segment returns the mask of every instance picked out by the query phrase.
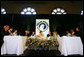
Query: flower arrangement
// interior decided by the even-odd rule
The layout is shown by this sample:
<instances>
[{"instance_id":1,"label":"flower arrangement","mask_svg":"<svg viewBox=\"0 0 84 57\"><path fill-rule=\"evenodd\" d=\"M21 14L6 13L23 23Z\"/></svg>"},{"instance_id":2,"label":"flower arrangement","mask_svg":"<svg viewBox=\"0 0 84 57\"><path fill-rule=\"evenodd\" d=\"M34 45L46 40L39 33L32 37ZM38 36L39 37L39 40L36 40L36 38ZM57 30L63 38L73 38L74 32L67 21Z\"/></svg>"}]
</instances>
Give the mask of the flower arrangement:
<instances>
[{"instance_id":1,"label":"flower arrangement","mask_svg":"<svg viewBox=\"0 0 84 57\"><path fill-rule=\"evenodd\" d=\"M58 47L59 46L56 38L55 40L53 36L50 36L50 39L46 38L47 39L35 37L35 38L28 37L26 44L28 47L29 48L38 48L36 47L43 48L47 48Z\"/></svg>"}]
</instances>

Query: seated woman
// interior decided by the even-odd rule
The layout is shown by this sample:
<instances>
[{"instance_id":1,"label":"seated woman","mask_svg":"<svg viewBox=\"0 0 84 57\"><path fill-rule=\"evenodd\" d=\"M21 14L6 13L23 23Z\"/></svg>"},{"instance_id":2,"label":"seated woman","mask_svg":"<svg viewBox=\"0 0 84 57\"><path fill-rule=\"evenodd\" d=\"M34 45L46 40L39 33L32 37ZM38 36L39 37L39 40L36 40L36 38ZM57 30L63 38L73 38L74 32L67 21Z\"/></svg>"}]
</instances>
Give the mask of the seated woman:
<instances>
[{"instance_id":1,"label":"seated woman","mask_svg":"<svg viewBox=\"0 0 84 57\"><path fill-rule=\"evenodd\" d=\"M75 32L72 28L71 31L71 37L76 37Z\"/></svg>"},{"instance_id":2,"label":"seated woman","mask_svg":"<svg viewBox=\"0 0 84 57\"><path fill-rule=\"evenodd\" d=\"M50 30L48 35L47 33L47 38L49 41L51 34Z\"/></svg>"},{"instance_id":3,"label":"seated woman","mask_svg":"<svg viewBox=\"0 0 84 57\"><path fill-rule=\"evenodd\" d=\"M33 30L31 37L35 38L36 36L35 37L35 32Z\"/></svg>"},{"instance_id":4,"label":"seated woman","mask_svg":"<svg viewBox=\"0 0 84 57\"><path fill-rule=\"evenodd\" d=\"M41 30L39 35L37 35L37 37L44 38L44 34L42 32Z\"/></svg>"},{"instance_id":5,"label":"seated woman","mask_svg":"<svg viewBox=\"0 0 84 57\"><path fill-rule=\"evenodd\" d=\"M25 36L29 37L30 35L30 31L29 30L25 30Z\"/></svg>"},{"instance_id":6,"label":"seated woman","mask_svg":"<svg viewBox=\"0 0 84 57\"><path fill-rule=\"evenodd\" d=\"M68 30L66 32L66 36L71 36L71 34Z\"/></svg>"},{"instance_id":7,"label":"seated woman","mask_svg":"<svg viewBox=\"0 0 84 57\"><path fill-rule=\"evenodd\" d=\"M47 37L50 37L51 36L51 32L49 30L49 34L47 34Z\"/></svg>"},{"instance_id":8,"label":"seated woman","mask_svg":"<svg viewBox=\"0 0 84 57\"><path fill-rule=\"evenodd\" d=\"M52 33L54 34L53 35L54 39L56 39L60 37L58 33L56 31Z\"/></svg>"}]
</instances>

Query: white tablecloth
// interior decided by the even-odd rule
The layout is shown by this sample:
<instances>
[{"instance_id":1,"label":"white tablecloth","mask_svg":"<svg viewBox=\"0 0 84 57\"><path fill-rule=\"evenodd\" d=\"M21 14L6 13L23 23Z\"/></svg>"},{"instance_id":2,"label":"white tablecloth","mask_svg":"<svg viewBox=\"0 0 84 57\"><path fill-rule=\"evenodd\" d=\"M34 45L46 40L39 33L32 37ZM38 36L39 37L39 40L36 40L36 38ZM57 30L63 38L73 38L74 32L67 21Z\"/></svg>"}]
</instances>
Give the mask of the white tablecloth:
<instances>
[{"instance_id":1,"label":"white tablecloth","mask_svg":"<svg viewBox=\"0 0 84 57\"><path fill-rule=\"evenodd\" d=\"M59 44L59 49L61 53L61 54L65 56L78 54L83 55L83 45L81 40L80 37L67 37L65 36L57 39Z\"/></svg>"},{"instance_id":2,"label":"white tablecloth","mask_svg":"<svg viewBox=\"0 0 84 57\"><path fill-rule=\"evenodd\" d=\"M1 48L1 55L6 54L17 54L18 55L23 54L23 53L25 49L25 45L27 37L25 36L4 36L4 43Z\"/></svg>"}]
</instances>

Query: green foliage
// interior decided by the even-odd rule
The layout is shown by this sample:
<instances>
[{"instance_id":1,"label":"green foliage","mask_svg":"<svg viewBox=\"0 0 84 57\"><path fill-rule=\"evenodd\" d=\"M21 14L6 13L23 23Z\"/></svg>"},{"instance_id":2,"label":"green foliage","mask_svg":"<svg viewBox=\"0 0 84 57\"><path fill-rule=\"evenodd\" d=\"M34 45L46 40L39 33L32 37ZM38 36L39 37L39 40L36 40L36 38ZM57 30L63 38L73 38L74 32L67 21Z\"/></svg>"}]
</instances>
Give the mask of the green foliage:
<instances>
[{"instance_id":1,"label":"green foliage","mask_svg":"<svg viewBox=\"0 0 84 57\"><path fill-rule=\"evenodd\" d=\"M52 35L48 41L47 37L46 39L34 38L28 38L26 44L28 47L29 48L34 48L38 47L42 48L49 47L58 47L59 46L56 38L55 40Z\"/></svg>"}]
</instances>

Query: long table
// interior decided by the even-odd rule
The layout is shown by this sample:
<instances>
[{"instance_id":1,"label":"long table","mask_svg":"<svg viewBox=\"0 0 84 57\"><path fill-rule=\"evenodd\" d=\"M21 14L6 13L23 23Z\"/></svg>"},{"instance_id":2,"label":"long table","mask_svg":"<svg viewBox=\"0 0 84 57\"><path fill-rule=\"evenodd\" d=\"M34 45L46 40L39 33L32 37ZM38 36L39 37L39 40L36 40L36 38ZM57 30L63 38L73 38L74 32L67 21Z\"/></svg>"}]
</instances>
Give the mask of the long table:
<instances>
[{"instance_id":1,"label":"long table","mask_svg":"<svg viewBox=\"0 0 84 57\"><path fill-rule=\"evenodd\" d=\"M83 45L81 40L80 37L68 37L64 36L62 37L57 39L59 44L59 49L61 53L61 55L68 56L69 55L73 55L78 54L76 55L80 54L78 55L83 55Z\"/></svg>"},{"instance_id":2,"label":"long table","mask_svg":"<svg viewBox=\"0 0 84 57\"><path fill-rule=\"evenodd\" d=\"M19 55L23 54L24 50L25 50L25 46L27 37L25 36L4 36L4 43L1 48L1 55L6 54L15 54Z\"/></svg>"}]
</instances>

